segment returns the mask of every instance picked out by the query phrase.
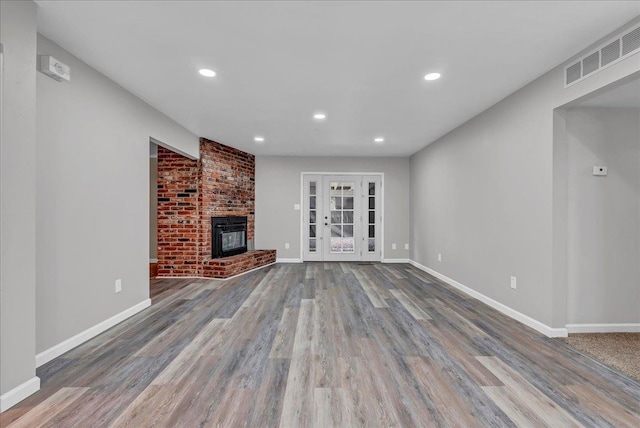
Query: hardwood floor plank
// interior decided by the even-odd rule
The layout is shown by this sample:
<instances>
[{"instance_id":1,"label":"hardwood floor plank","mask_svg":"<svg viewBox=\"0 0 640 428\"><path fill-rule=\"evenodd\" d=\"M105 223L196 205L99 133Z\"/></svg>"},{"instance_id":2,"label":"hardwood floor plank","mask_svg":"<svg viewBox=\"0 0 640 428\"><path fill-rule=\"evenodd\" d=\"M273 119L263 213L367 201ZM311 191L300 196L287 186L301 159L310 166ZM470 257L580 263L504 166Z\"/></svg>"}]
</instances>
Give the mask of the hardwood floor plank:
<instances>
[{"instance_id":1,"label":"hardwood floor plank","mask_svg":"<svg viewBox=\"0 0 640 428\"><path fill-rule=\"evenodd\" d=\"M434 312L435 311L445 320L461 332L469 337L488 337L487 333L479 328L468 319L463 317L442 301L438 299L433 299L431 302Z\"/></svg>"},{"instance_id":2,"label":"hardwood floor plank","mask_svg":"<svg viewBox=\"0 0 640 428\"><path fill-rule=\"evenodd\" d=\"M398 289L390 290L390 292L416 320L431 320L432 318L421 308L413 302L410 299L402 290Z\"/></svg>"},{"instance_id":3,"label":"hardwood floor plank","mask_svg":"<svg viewBox=\"0 0 640 428\"><path fill-rule=\"evenodd\" d=\"M285 393L282 414L279 427L310 426L313 422L313 403L314 360L313 356L315 305L314 299L303 299L300 304L300 309L294 342L292 355Z\"/></svg>"},{"instance_id":4,"label":"hardwood floor plank","mask_svg":"<svg viewBox=\"0 0 640 428\"><path fill-rule=\"evenodd\" d=\"M323 427L330 428L342 426L335 422L333 417L332 392L332 388L314 388L314 409L313 413L314 417L313 422L313 426L318 427Z\"/></svg>"},{"instance_id":5,"label":"hardwood floor plank","mask_svg":"<svg viewBox=\"0 0 640 428\"><path fill-rule=\"evenodd\" d=\"M54 417L86 392L90 388L64 387L35 407L29 412L10 425L13 428L33 428L42 426L45 422Z\"/></svg>"},{"instance_id":6,"label":"hardwood floor plank","mask_svg":"<svg viewBox=\"0 0 640 428\"><path fill-rule=\"evenodd\" d=\"M496 357L477 357L478 360L503 382L509 393L518 397L519 401L527 403L534 409L535 414L549 426L578 427L583 426L561 407L555 403L513 370Z\"/></svg>"},{"instance_id":7,"label":"hardwood floor plank","mask_svg":"<svg viewBox=\"0 0 640 428\"><path fill-rule=\"evenodd\" d=\"M487 395L501 408L514 423L517 427L526 428L542 428L544 427L553 428L540 418L536 414L535 410L525 403L521 401L518 397L510 392L508 388L499 386L487 386L482 388Z\"/></svg>"},{"instance_id":8,"label":"hardwood floor plank","mask_svg":"<svg viewBox=\"0 0 640 428\"><path fill-rule=\"evenodd\" d=\"M269 356L269 358L291 358L293 347L295 330L296 330L299 313L299 309L286 307L283 311L283 315L278 327Z\"/></svg>"},{"instance_id":9,"label":"hardwood floor plank","mask_svg":"<svg viewBox=\"0 0 640 428\"><path fill-rule=\"evenodd\" d=\"M239 427L248 425L249 414L247 410L250 406L252 399L256 392L250 389L244 389L228 388L215 413L209 426L216 427Z\"/></svg>"},{"instance_id":10,"label":"hardwood floor plank","mask_svg":"<svg viewBox=\"0 0 640 428\"><path fill-rule=\"evenodd\" d=\"M203 356L202 350L208 342L219 337L218 335L222 332L228 321L227 319L214 319L206 326L200 332L164 369L153 381L152 385L174 384L180 382L185 376L191 372L199 357Z\"/></svg>"},{"instance_id":11,"label":"hardwood floor plank","mask_svg":"<svg viewBox=\"0 0 640 428\"><path fill-rule=\"evenodd\" d=\"M379 294L374 288L368 278L367 278L362 274L354 270L354 274L358 282L365 292L371 303L375 308L384 308L388 306L385 300Z\"/></svg>"},{"instance_id":12,"label":"hardwood floor plank","mask_svg":"<svg viewBox=\"0 0 640 428\"><path fill-rule=\"evenodd\" d=\"M474 382L482 386L503 386L502 382L477 360L475 356L482 354L477 348L473 346L473 340L460 334L457 330L453 329L448 323L430 322L430 331L434 339L445 351L451 358L455 360L474 381Z\"/></svg>"},{"instance_id":13,"label":"hardwood floor plank","mask_svg":"<svg viewBox=\"0 0 640 428\"><path fill-rule=\"evenodd\" d=\"M316 309L314 316L314 334L313 338L314 360L314 371L315 375L314 384L315 388L330 388L339 386L339 379L337 379L337 367L336 367L338 355L335 348L336 339L331 324L332 319L331 314L332 310L330 298L327 290L317 290L315 299Z\"/></svg>"},{"instance_id":14,"label":"hardwood floor plank","mask_svg":"<svg viewBox=\"0 0 640 428\"><path fill-rule=\"evenodd\" d=\"M564 388L570 396L574 397L577 403L582 407L591 407L608 422L613 426L618 427L640 427L640 414L635 413L616 402L606 393L591 386L583 385L567 385ZM639 409L640 403L637 403Z\"/></svg>"},{"instance_id":15,"label":"hardwood floor plank","mask_svg":"<svg viewBox=\"0 0 640 428\"><path fill-rule=\"evenodd\" d=\"M640 384L513 320L407 264L303 263L274 265L228 280L154 279L154 305L36 370L43 389L1 415L0 426L102 427L197 426L308 427L398 426L453 427L569 426L610 427L640 426Z\"/></svg>"},{"instance_id":16,"label":"hardwood floor plank","mask_svg":"<svg viewBox=\"0 0 640 428\"><path fill-rule=\"evenodd\" d=\"M463 398L459 396L456 390L447 378L435 367L429 364L428 360L418 357L408 357L407 361L412 370L414 375L418 380L425 391L433 400L436 408L440 409L440 413L448 426L455 427L470 427L478 424L478 419L469 411Z\"/></svg>"},{"instance_id":17,"label":"hardwood floor plank","mask_svg":"<svg viewBox=\"0 0 640 428\"><path fill-rule=\"evenodd\" d=\"M267 367L260 388L255 392L250 412L251 416L250 422L248 426L255 427L278 427L280 423L280 419L282 412L285 392L291 360L283 358L281 359L270 359L267 363Z\"/></svg>"}]
</instances>

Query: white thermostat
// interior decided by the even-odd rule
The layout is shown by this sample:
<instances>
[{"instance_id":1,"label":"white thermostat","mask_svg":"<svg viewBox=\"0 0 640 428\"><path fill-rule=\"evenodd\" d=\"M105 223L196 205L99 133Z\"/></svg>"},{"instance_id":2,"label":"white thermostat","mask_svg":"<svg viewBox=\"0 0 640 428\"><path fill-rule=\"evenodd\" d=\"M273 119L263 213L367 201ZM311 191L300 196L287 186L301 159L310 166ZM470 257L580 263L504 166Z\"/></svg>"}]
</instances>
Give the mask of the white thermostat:
<instances>
[{"instance_id":1,"label":"white thermostat","mask_svg":"<svg viewBox=\"0 0 640 428\"><path fill-rule=\"evenodd\" d=\"M45 55L47 56L40 56L40 66L39 71L58 81L70 81L70 67L51 56Z\"/></svg>"},{"instance_id":2,"label":"white thermostat","mask_svg":"<svg viewBox=\"0 0 640 428\"><path fill-rule=\"evenodd\" d=\"M607 174L607 167L605 166L593 166L593 175L596 176L606 176Z\"/></svg>"}]
</instances>

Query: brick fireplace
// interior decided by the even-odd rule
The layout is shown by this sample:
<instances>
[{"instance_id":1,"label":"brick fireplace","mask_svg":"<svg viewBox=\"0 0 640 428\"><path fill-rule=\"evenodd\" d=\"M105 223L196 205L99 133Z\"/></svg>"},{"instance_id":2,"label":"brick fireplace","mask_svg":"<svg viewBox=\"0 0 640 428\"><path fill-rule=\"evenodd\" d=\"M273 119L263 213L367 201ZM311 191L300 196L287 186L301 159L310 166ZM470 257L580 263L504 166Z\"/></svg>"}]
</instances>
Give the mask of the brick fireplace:
<instances>
[{"instance_id":1,"label":"brick fireplace","mask_svg":"<svg viewBox=\"0 0 640 428\"><path fill-rule=\"evenodd\" d=\"M200 160L192 160L162 147L158 147L158 276L191 276L223 278L267 264L275 262L275 250L254 250L255 159L253 155L201 137L200 142ZM247 219L246 235L248 252L230 257L212 259L212 217L243 216Z\"/></svg>"}]
</instances>

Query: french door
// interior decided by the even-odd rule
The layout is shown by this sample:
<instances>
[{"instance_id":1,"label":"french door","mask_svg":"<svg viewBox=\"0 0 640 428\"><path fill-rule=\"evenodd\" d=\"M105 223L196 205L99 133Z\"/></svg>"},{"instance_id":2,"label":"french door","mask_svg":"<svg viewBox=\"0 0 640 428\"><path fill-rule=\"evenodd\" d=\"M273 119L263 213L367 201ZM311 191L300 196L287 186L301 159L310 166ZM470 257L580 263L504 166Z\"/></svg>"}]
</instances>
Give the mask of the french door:
<instances>
[{"instance_id":1,"label":"french door","mask_svg":"<svg viewBox=\"0 0 640 428\"><path fill-rule=\"evenodd\" d=\"M303 261L381 261L381 234L382 180L382 175L363 175L347 174L343 175L303 174Z\"/></svg>"}]
</instances>

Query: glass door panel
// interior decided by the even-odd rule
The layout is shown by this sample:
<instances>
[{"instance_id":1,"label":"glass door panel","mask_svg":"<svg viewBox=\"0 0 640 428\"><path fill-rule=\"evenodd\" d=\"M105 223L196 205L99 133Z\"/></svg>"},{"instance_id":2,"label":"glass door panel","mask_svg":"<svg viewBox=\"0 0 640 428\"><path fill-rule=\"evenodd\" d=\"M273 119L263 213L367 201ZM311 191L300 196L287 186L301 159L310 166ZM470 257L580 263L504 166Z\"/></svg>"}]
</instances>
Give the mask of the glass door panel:
<instances>
[{"instance_id":1,"label":"glass door panel","mask_svg":"<svg viewBox=\"0 0 640 428\"><path fill-rule=\"evenodd\" d=\"M330 204L331 212L329 225L330 227L330 253L355 253L354 228L354 196L356 181L343 181L345 182L330 181L329 186Z\"/></svg>"},{"instance_id":2,"label":"glass door panel","mask_svg":"<svg viewBox=\"0 0 640 428\"><path fill-rule=\"evenodd\" d=\"M323 261L353 261L360 260L361 244L360 235L362 230L359 211L361 205L359 199L361 188L361 177L356 175L348 176L333 176L325 175L322 180L325 193L325 201L328 211L325 215L325 236L328 241L323 251Z\"/></svg>"},{"instance_id":3,"label":"glass door panel","mask_svg":"<svg viewBox=\"0 0 640 428\"><path fill-rule=\"evenodd\" d=\"M381 230L381 176L363 176L363 193L362 197L364 205L362 220L364 233L362 238L363 242L363 255L362 260L381 260L380 242L381 236L380 230Z\"/></svg>"},{"instance_id":4,"label":"glass door panel","mask_svg":"<svg viewBox=\"0 0 640 428\"><path fill-rule=\"evenodd\" d=\"M303 202L302 206L303 230L303 239L302 250L303 260L310 261L322 261L322 232L323 228L322 215L322 194L321 190L322 182L322 177L315 175L307 175L303 177Z\"/></svg>"}]
</instances>

